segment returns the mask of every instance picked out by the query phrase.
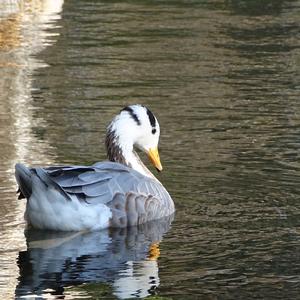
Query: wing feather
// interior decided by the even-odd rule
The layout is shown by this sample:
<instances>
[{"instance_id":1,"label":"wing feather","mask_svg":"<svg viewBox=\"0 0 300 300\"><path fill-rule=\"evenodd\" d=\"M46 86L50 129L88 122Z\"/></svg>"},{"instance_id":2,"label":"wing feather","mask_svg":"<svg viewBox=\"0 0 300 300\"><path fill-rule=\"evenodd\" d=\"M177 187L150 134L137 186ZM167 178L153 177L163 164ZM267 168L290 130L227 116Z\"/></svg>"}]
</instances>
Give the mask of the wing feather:
<instances>
[{"instance_id":1,"label":"wing feather","mask_svg":"<svg viewBox=\"0 0 300 300\"><path fill-rule=\"evenodd\" d=\"M100 181L107 180L111 179L112 177L107 171L105 172L98 171L96 173L95 170L92 171L86 172L85 172L78 175L78 178L82 181L88 183L88 184Z\"/></svg>"},{"instance_id":2,"label":"wing feather","mask_svg":"<svg viewBox=\"0 0 300 300\"><path fill-rule=\"evenodd\" d=\"M84 185L83 184L82 189L83 193L90 197L95 197L100 196L105 194L109 191L108 189L107 182L109 181L105 180L104 181L100 181L92 184Z\"/></svg>"}]
</instances>

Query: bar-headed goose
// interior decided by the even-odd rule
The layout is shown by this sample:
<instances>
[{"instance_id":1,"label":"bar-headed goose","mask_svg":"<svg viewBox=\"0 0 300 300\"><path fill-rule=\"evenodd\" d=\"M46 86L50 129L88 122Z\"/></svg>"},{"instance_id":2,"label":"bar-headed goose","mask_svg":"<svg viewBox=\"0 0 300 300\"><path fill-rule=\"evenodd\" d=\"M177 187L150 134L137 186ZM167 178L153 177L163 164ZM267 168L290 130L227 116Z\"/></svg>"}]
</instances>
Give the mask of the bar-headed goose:
<instances>
[{"instance_id":1,"label":"bar-headed goose","mask_svg":"<svg viewBox=\"0 0 300 300\"><path fill-rule=\"evenodd\" d=\"M94 230L110 227L125 227L140 224L172 214L175 210L173 201L168 192L141 161L133 148L137 148L147 153L151 161L158 170L162 171L158 150L158 144L160 132L160 128L156 118L149 109L141 105L132 105L126 107L115 117L107 128L106 143L108 162L98 162L91 166L58 166L42 168L41 167L29 168L21 164L16 164L16 170L15 174L19 187L20 194L19 198L27 198L25 218L30 225L37 228L44 229L67 231Z\"/></svg>"}]
</instances>

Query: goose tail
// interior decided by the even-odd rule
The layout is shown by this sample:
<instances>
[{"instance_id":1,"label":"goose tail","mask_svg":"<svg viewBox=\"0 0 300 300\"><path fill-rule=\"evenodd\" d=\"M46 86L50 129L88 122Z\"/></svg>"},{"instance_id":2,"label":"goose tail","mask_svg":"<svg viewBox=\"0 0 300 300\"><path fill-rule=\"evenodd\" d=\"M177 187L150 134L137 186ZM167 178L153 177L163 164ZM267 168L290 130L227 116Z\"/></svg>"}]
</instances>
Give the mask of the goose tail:
<instances>
[{"instance_id":1,"label":"goose tail","mask_svg":"<svg viewBox=\"0 0 300 300\"><path fill-rule=\"evenodd\" d=\"M18 162L15 166L15 174L16 180L18 184L19 188L18 192L20 192L19 199L26 198L28 199L31 196L32 192L32 174L31 170L24 165L19 163Z\"/></svg>"}]
</instances>

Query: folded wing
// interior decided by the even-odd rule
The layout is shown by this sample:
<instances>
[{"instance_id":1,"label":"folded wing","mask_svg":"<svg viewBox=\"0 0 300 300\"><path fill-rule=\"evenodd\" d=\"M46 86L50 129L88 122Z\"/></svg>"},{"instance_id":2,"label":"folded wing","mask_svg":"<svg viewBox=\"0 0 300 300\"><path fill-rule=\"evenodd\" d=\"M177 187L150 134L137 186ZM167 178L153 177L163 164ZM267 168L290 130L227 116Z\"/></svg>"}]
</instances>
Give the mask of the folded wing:
<instances>
[{"instance_id":1,"label":"folded wing","mask_svg":"<svg viewBox=\"0 0 300 300\"><path fill-rule=\"evenodd\" d=\"M171 214L174 210L173 202L164 187L156 180L145 176L136 171L121 164L109 162L103 162L88 166L70 166L43 168L33 168L32 171L47 185L53 186L63 194L68 201L79 201L91 205L104 204L111 208L112 216L111 225L115 227L124 227L139 224Z\"/></svg>"}]
</instances>

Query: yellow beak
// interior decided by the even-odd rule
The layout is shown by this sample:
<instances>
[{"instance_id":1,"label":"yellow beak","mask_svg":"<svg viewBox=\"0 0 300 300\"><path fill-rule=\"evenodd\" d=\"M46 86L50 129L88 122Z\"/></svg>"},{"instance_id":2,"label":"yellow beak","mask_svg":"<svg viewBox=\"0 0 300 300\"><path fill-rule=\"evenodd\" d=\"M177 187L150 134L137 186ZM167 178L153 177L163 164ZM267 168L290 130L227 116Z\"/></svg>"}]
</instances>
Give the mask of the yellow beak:
<instances>
[{"instance_id":1,"label":"yellow beak","mask_svg":"<svg viewBox=\"0 0 300 300\"><path fill-rule=\"evenodd\" d=\"M162 169L163 169L161 164L159 155L158 150L157 148L153 148L148 151L148 156L153 165L155 166L158 171L162 171Z\"/></svg>"}]
</instances>

